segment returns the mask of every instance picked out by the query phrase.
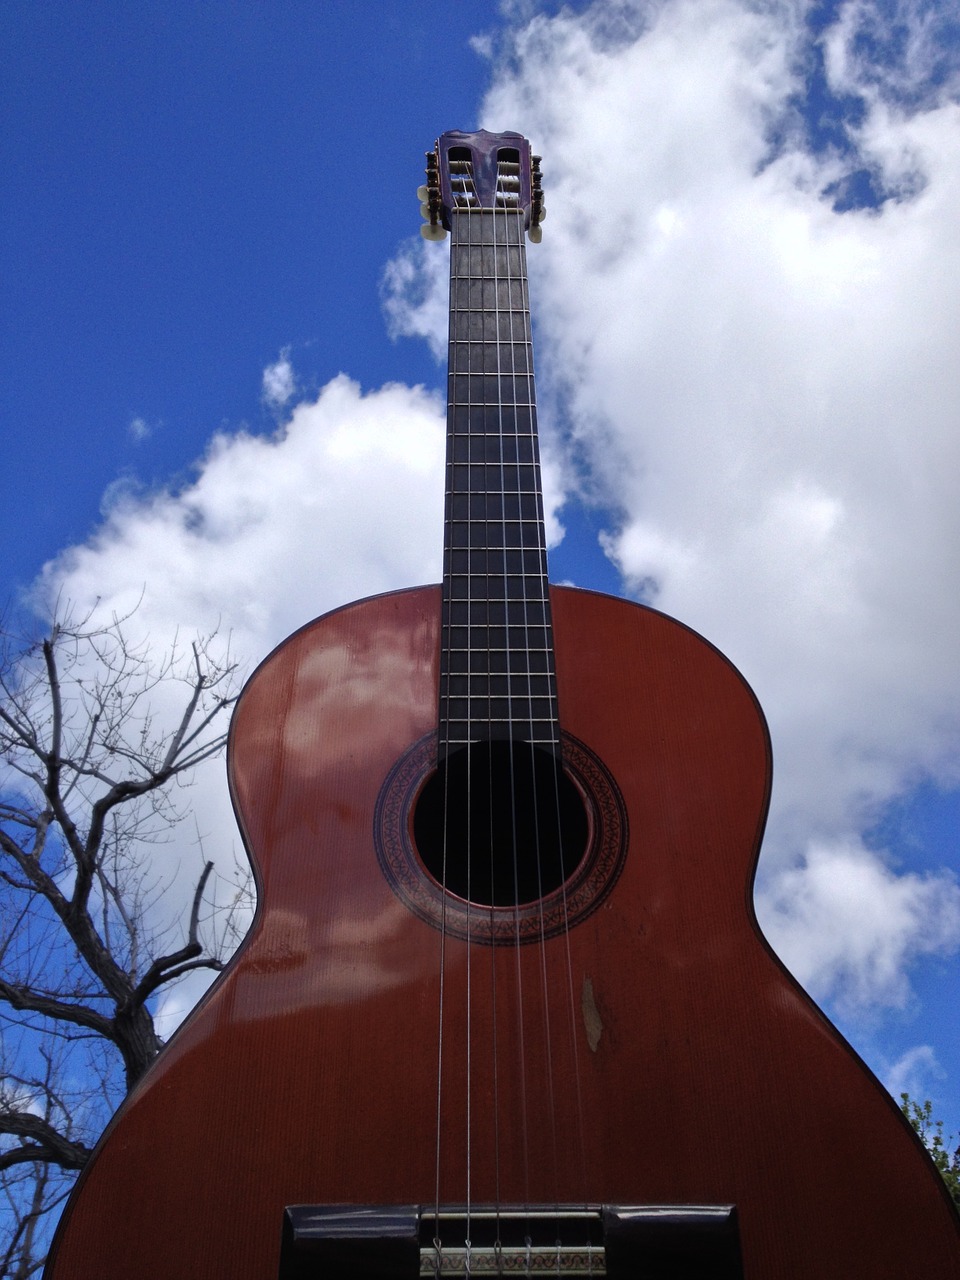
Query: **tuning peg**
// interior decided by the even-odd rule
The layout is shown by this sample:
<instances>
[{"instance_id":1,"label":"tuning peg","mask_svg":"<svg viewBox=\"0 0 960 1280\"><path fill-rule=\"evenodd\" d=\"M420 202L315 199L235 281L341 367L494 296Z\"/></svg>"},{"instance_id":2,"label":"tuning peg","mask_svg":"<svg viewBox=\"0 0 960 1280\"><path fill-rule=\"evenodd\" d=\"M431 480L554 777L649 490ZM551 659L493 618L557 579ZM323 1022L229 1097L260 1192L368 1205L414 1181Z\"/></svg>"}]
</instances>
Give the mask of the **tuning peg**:
<instances>
[{"instance_id":1,"label":"tuning peg","mask_svg":"<svg viewBox=\"0 0 960 1280\"><path fill-rule=\"evenodd\" d=\"M542 228L538 225L531 225L528 231L528 238L531 243L537 244L542 241ZM422 234L425 228L421 228Z\"/></svg>"},{"instance_id":2,"label":"tuning peg","mask_svg":"<svg viewBox=\"0 0 960 1280\"><path fill-rule=\"evenodd\" d=\"M429 189L426 185L422 185L417 188L417 199L422 202L426 202L429 197Z\"/></svg>"},{"instance_id":3,"label":"tuning peg","mask_svg":"<svg viewBox=\"0 0 960 1280\"><path fill-rule=\"evenodd\" d=\"M444 240L448 234L445 228L440 224L425 223L420 228L420 234L425 240L439 242Z\"/></svg>"},{"instance_id":4,"label":"tuning peg","mask_svg":"<svg viewBox=\"0 0 960 1280\"><path fill-rule=\"evenodd\" d=\"M430 205L425 201L420 204L420 211L421 215L424 219L429 221L431 214Z\"/></svg>"}]
</instances>

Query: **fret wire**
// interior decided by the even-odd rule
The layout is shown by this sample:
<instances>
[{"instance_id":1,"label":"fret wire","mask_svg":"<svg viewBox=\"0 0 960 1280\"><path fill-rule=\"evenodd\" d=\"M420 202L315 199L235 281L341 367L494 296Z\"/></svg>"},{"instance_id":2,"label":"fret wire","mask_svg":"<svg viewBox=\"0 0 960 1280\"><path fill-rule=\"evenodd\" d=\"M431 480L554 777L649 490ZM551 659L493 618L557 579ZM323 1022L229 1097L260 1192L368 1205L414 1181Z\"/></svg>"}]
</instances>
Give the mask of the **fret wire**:
<instances>
[{"instance_id":1,"label":"fret wire","mask_svg":"<svg viewBox=\"0 0 960 1280\"><path fill-rule=\"evenodd\" d=\"M536 414L528 291L523 265L523 232L521 216L473 210L467 217L457 213L451 251L451 300L449 354L447 529L444 552L443 660L441 678L442 730L447 744L475 739L470 722L515 724L527 737L557 743L556 695L536 429ZM545 713L535 735L530 728L539 709Z\"/></svg>"}]
</instances>

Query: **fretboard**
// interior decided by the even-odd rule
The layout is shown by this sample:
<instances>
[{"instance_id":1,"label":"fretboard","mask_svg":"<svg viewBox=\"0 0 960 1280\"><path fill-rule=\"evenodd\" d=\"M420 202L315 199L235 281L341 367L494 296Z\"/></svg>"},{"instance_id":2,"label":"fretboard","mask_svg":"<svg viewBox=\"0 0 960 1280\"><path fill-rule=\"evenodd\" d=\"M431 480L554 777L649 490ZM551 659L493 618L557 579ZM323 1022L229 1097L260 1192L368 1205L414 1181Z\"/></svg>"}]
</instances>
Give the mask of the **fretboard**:
<instances>
[{"instance_id":1,"label":"fretboard","mask_svg":"<svg viewBox=\"0 0 960 1280\"><path fill-rule=\"evenodd\" d=\"M558 750L559 734L541 490L523 216L517 210L471 209L452 214L446 489L439 741L441 755L469 741L513 737Z\"/></svg>"}]
</instances>

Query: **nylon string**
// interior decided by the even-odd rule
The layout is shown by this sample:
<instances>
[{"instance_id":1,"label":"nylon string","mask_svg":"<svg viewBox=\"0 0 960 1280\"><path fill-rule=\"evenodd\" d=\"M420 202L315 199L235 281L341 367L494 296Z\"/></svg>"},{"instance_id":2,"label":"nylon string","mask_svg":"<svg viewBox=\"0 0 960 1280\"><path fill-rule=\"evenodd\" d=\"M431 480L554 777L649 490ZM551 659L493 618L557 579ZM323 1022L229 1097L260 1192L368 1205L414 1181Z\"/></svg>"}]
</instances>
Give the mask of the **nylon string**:
<instances>
[{"instance_id":1,"label":"nylon string","mask_svg":"<svg viewBox=\"0 0 960 1280\"><path fill-rule=\"evenodd\" d=\"M515 905L512 949L517 1003L517 1040L516 1085L505 1100L500 1069L500 1047L498 1041L497 984L497 946L489 944L491 1034L488 1048L491 1074L490 1082L493 1106L493 1131L492 1135L494 1196L498 1211L501 1203L501 1153L500 1122L505 1101L512 1118L515 1102L522 1149L522 1181L525 1207L529 1208L531 1202L527 1083L527 1013L524 997L523 948L520 905L520 859L526 851L520 849L516 816L516 806L514 802L511 834ZM515 353L522 340L526 353L528 385L533 386L532 342L529 335L528 304L523 296L523 276L516 279L509 270L510 229L514 221L521 242L524 234L522 214L513 215L508 211L474 212L468 207L456 211L455 218L465 218L466 246L473 246L475 239L471 223L488 216L493 220L492 251L493 316L496 345L496 369L498 392L498 419L500 490L503 496L507 491L505 448L507 434L504 421L503 378L516 374ZM473 777L473 700L467 696L467 729L465 750L467 754L467 804L466 842L467 885L465 971L465 1003L466 1029L464 1090L465 1196L467 1231L467 1274L469 1270L471 1225L473 1210L473 1089L475 1068L473 1014L473 920L476 912L483 909L472 903L474 879L472 837L473 805L485 803L490 811L490 828L492 833L493 791L485 798L474 794ZM551 1133L553 1197L538 1194L538 1199L552 1199L558 1209L560 1145L552 1037L558 1029L552 1025L545 918L541 910L539 917L539 969L542 1004L542 1033L544 1038L545 1084ZM443 1099L443 1081L445 1018L447 938L446 897L444 893L441 907L439 953L438 1034L436 1104L435 1236L436 1254L436 1273L439 1277L441 1267L440 1232ZM585 1168L585 1137L580 1075L580 1063L577 1031L579 1025L572 952L567 924L566 887L561 887L561 907L563 919L564 950L561 965L565 972L558 988L565 991L565 1000L568 1022L574 1071L576 1142L580 1157L576 1164L581 1170ZM511 788L514 787L516 760L514 749L516 721L515 717L512 655L510 641L507 583L510 564L507 546L506 503L501 503L501 547L504 608L507 727ZM528 547L525 539L527 520L522 514L517 523L520 544L517 553L522 590L524 642L529 655L531 622L528 607L529 603L528 574L525 552L536 550L538 559L539 597L545 605L544 623L549 617L549 591L544 566L545 548L539 539L536 547ZM470 606L475 602L474 556L469 554L473 538L468 535L466 563L467 607L466 631L468 690L474 670L474 611ZM451 851L448 846L450 791L450 769L445 767L441 882L446 889L448 870L448 856L457 856L458 851ZM540 849L539 812L536 793L537 780L535 770L532 777L535 829L533 854L537 861L537 898L543 898L543 875L541 855L548 852ZM505 315L500 310L501 282L497 260L501 219L503 231L503 247L507 254L506 301ZM455 324L459 303L453 269L451 275L451 331L449 345L452 358L456 348ZM560 782L561 758L559 750L555 758L553 798L556 814L556 830L560 833ZM531 664L528 655L526 675L528 706L532 717L533 686L531 676ZM511 354L510 369L505 370L502 356L504 342L509 338ZM485 543L485 581L489 583L492 549ZM488 679L487 692L488 722L492 715L492 681ZM465 244L461 235L455 235L451 251L462 250ZM490 883L495 884L493 841L488 854L491 860ZM515 463L517 477L518 503L522 499L518 454ZM450 746L445 742L440 763L449 764ZM564 882L561 844L555 852L560 861L560 885ZM453 267L458 271L466 255L457 251ZM468 437L472 437L476 420L468 414ZM529 396L530 427L533 431L533 396ZM492 900L489 907L491 934L495 913ZM516 331L518 309L523 327L521 334ZM514 442L520 444L516 421L513 427ZM520 289L519 310L516 306L516 289ZM503 327L505 319L509 325L509 335L505 334ZM582 1202L585 1207L590 1197L583 1193ZM555 670L547 669L553 679L555 688ZM472 373L472 361L468 361L467 373ZM496 1246L499 1250L499 1216ZM472 514L468 513L468 530L472 521ZM520 243L517 250L522 253L524 246ZM486 625L491 626L489 612ZM542 518L537 527L542 531ZM448 669L448 698L450 673ZM471 461L468 444L468 463ZM453 373L453 359L449 369ZM502 1271L502 1258L498 1270ZM512 407L516 411L515 398Z\"/></svg>"}]
</instances>

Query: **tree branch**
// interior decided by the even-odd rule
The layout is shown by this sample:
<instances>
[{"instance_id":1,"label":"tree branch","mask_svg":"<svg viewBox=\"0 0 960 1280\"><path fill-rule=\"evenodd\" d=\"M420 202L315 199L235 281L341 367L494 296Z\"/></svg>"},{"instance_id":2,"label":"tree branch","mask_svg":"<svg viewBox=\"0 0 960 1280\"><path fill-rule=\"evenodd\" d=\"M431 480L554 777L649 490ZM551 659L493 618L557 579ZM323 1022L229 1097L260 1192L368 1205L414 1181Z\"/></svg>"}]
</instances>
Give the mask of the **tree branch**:
<instances>
[{"instance_id":1,"label":"tree branch","mask_svg":"<svg viewBox=\"0 0 960 1280\"><path fill-rule=\"evenodd\" d=\"M0 998L17 1011L34 1013L43 1017L83 1027L111 1039L112 1020L89 1007L42 994L27 987L0 979Z\"/></svg>"},{"instance_id":2,"label":"tree branch","mask_svg":"<svg viewBox=\"0 0 960 1280\"><path fill-rule=\"evenodd\" d=\"M0 1132L30 1140L27 1144L14 1148L0 1155L0 1171L18 1164L37 1161L56 1164L65 1169L78 1170L86 1163L92 1148L66 1138L44 1119L29 1112L8 1110L4 1108L0 1110Z\"/></svg>"},{"instance_id":3,"label":"tree branch","mask_svg":"<svg viewBox=\"0 0 960 1280\"><path fill-rule=\"evenodd\" d=\"M219 971L223 968L222 963L214 958L199 959L203 949L198 940L199 915L204 889L214 866L213 862L207 861L194 893L187 944L176 952L155 960L137 986L131 997L130 1005L143 1004L159 986L194 969L209 968Z\"/></svg>"},{"instance_id":4,"label":"tree branch","mask_svg":"<svg viewBox=\"0 0 960 1280\"><path fill-rule=\"evenodd\" d=\"M176 645L155 664L150 643L130 644L120 617L100 626L88 615L78 622L68 615L56 620L45 638L18 641L0 631L0 753L7 783L0 801L0 886L4 894L0 952L0 1021L3 1025L0 1101L0 1194L16 1228L6 1252L22 1280L40 1263L33 1245L36 1223L58 1203L67 1182L89 1157L97 1127L153 1061L161 1045L148 1002L155 990L201 968L219 971L224 964L204 942L204 897L214 865L205 863L179 927L167 904L183 905L179 895L161 901L167 875L152 870L153 845L183 817L168 784L223 749L227 737L216 721L233 702L233 664L208 657L208 641L198 640L187 653ZM182 679L179 697L172 704L163 690ZM36 1078L37 1060L46 1060L46 1073ZM0 1274L8 1270L0 1249Z\"/></svg>"}]
</instances>

